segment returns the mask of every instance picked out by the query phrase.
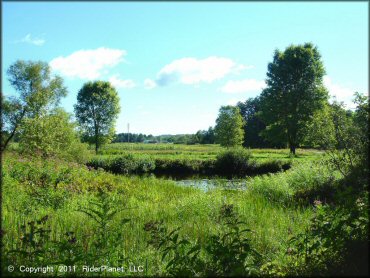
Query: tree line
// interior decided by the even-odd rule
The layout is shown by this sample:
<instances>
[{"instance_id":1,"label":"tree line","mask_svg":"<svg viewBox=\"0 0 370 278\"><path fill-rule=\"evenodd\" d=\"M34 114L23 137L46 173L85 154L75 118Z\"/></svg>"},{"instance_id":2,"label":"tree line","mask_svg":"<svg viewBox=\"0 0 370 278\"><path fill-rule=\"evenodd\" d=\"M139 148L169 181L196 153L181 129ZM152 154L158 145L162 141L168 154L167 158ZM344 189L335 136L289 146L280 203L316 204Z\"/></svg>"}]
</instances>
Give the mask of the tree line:
<instances>
[{"instance_id":1,"label":"tree line","mask_svg":"<svg viewBox=\"0 0 370 278\"><path fill-rule=\"evenodd\" d=\"M110 83L105 81L86 82L79 91L77 97L77 103L74 107L76 122L72 120L72 115L66 112L58 106L61 98L67 96L67 90L60 76L52 75L49 65L45 62L17 61L9 67L7 74L10 83L18 95L7 97L1 96L1 148L3 152L12 140L19 141L21 149L27 152L51 155L70 149L82 149L81 141L94 145L96 153L102 145L108 142L162 142L188 144L219 144L226 147L239 146L258 148L270 147L281 148L288 147L293 155L297 147L315 147L328 148L331 139L317 140L325 135L331 137L338 137L341 123L356 123L359 118L356 111L346 110L341 102L329 103L329 94L323 83L325 71L321 56L316 46L310 43L300 45L291 45L283 51L275 50L272 61L268 65L266 87L259 96L240 102L235 106L221 106L215 127L211 127L207 130L199 130L196 134L166 135L156 136L150 135L121 133L116 135L114 128L120 109L118 92ZM360 105L367 103L367 98L355 93L355 101ZM340 143L338 149L344 146Z\"/></svg>"},{"instance_id":2,"label":"tree line","mask_svg":"<svg viewBox=\"0 0 370 278\"><path fill-rule=\"evenodd\" d=\"M271 147L280 148L289 147L291 153L295 154L297 147L330 148L334 141L340 142L341 132L345 126L355 125L364 126L359 117L360 110L351 111L345 108L344 104L336 101L330 104L328 92L323 83L325 71L318 48L309 42L303 45L291 45L283 51L276 50L272 62L268 64L268 68L266 81L267 86L258 97L248 99L244 102L240 102L235 106L224 106L220 108L219 115L216 121L215 133L217 142L226 147L241 145L256 148ZM359 107L366 107L368 102L367 97L363 96L356 92L354 96L354 102ZM336 144L336 148L344 148L344 143Z\"/></svg>"},{"instance_id":3,"label":"tree line","mask_svg":"<svg viewBox=\"0 0 370 278\"><path fill-rule=\"evenodd\" d=\"M214 144L215 142L214 129L210 126L208 130L200 130L196 132L198 133L192 134L160 135L156 136L143 134L129 133L122 133L116 134L115 138L112 141L112 143L126 142L139 143L163 143L186 144L190 145L193 144Z\"/></svg>"}]
</instances>

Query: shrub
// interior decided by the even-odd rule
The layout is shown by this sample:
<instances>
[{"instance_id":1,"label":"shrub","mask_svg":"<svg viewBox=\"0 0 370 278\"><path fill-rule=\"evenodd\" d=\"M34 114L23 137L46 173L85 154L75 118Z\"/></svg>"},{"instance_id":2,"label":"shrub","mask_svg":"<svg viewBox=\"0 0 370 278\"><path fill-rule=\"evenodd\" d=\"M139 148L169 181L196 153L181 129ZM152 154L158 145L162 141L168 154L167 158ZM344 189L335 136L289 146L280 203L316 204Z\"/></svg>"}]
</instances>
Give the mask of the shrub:
<instances>
[{"instance_id":1,"label":"shrub","mask_svg":"<svg viewBox=\"0 0 370 278\"><path fill-rule=\"evenodd\" d=\"M79 142L78 136L75 130L75 124L71 120L71 115L61 109L55 109L50 114L40 115L34 118L25 119L20 127L20 132L19 136L20 138L19 147L24 153L33 155L38 154L45 157L52 156L56 156L65 153L74 143Z\"/></svg>"},{"instance_id":2,"label":"shrub","mask_svg":"<svg viewBox=\"0 0 370 278\"><path fill-rule=\"evenodd\" d=\"M250 162L250 173L256 175L254 174L259 174L274 173L287 170L291 168L291 163L289 162L284 162L280 160L270 160L272 161L267 161L260 163Z\"/></svg>"},{"instance_id":3,"label":"shrub","mask_svg":"<svg viewBox=\"0 0 370 278\"><path fill-rule=\"evenodd\" d=\"M66 151L62 153L61 157L67 160L68 161L73 161L79 163L86 163L91 158L91 154L86 143L82 143L76 140L77 141L72 142L70 146Z\"/></svg>"},{"instance_id":4,"label":"shrub","mask_svg":"<svg viewBox=\"0 0 370 278\"><path fill-rule=\"evenodd\" d=\"M230 176L245 176L250 168L250 159L252 155L250 151L240 147L241 148L232 148L222 152L216 156L215 169L218 174Z\"/></svg>"},{"instance_id":5,"label":"shrub","mask_svg":"<svg viewBox=\"0 0 370 278\"><path fill-rule=\"evenodd\" d=\"M222 230L217 234L210 235L202 247L200 238L195 242L191 242L184 238L181 238L179 233L180 227L168 232L162 221L151 221L145 224L144 230L150 233L151 237L147 244L152 246L162 253L162 261L168 260L166 267L167 273L174 276L245 276L258 274L261 263L261 256L252 246L250 238L251 230L246 228L244 222L240 221L240 217L234 209L233 205L224 204L220 210L218 220ZM204 256L201 256L203 252Z\"/></svg>"},{"instance_id":6,"label":"shrub","mask_svg":"<svg viewBox=\"0 0 370 278\"><path fill-rule=\"evenodd\" d=\"M203 160L191 159L193 160L185 159L156 159L155 162L156 166L155 171L157 173L173 174L178 175L184 174L201 173L208 173L212 172L213 168L213 160Z\"/></svg>"},{"instance_id":7,"label":"shrub","mask_svg":"<svg viewBox=\"0 0 370 278\"><path fill-rule=\"evenodd\" d=\"M362 275L368 274L368 200L367 193L345 206L332 207L327 205L322 205L320 201L315 202L316 213L311 220L310 228L291 239L292 246L291 250L292 268L293 275L299 274L309 275L320 273L324 275L353 275L354 273Z\"/></svg>"},{"instance_id":8,"label":"shrub","mask_svg":"<svg viewBox=\"0 0 370 278\"><path fill-rule=\"evenodd\" d=\"M106 158L95 158L89 161L86 165L90 167L96 168L101 168L107 171L117 174L137 174L146 173L151 171L155 169L155 164L154 160L149 157L145 157L135 158L131 153L126 155L120 156L114 158L110 157Z\"/></svg>"}]
</instances>

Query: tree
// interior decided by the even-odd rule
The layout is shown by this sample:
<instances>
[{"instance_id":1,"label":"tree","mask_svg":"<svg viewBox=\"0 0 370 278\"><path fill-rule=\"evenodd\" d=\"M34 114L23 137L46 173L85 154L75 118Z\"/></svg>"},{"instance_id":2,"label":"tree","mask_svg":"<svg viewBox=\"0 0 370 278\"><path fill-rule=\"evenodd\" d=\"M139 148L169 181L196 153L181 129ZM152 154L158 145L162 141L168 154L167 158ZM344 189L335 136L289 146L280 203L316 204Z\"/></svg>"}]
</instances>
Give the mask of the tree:
<instances>
[{"instance_id":1,"label":"tree","mask_svg":"<svg viewBox=\"0 0 370 278\"><path fill-rule=\"evenodd\" d=\"M291 45L283 52L276 50L274 55L273 62L268 64L267 80L267 88L264 89L261 95L261 117L266 125L266 129L263 133L266 138L272 142L288 144L291 153L295 155L295 149L301 142L304 136L306 126L312 117L315 111L321 108L328 98L328 93L323 84L323 78L325 71L319 51L310 43L296 46Z\"/></svg>"},{"instance_id":2,"label":"tree","mask_svg":"<svg viewBox=\"0 0 370 278\"><path fill-rule=\"evenodd\" d=\"M243 127L245 123L240 113L240 109L238 107L230 106L222 106L219 111L218 119L216 119L215 134L216 142L223 146L228 147L239 146L243 144L244 134Z\"/></svg>"},{"instance_id":3,"label":"tree","mask_svg":"<svg viewBox=\"0 0 370 278\"><path fill-rule=\"evenodd\" d=\"M307 127L307 134L306 141L315 147L318 146L327 150L327 153L330 157L331 164L335 166L335 169L340 171L344 177L358 168L362 171L368 171L368 148L369 144L368 129L369 113L368 98L355 92L355 100L356 108L354 112L350 110L346 110L343 103L339 103L335 101L331 104L324 105L324 108L315 113L312 121ZM359 171L355 171L359 174ZM358 178L362 175L361 173Z\"/></svg>"},{"instance_id":4,"label":"tree","mask_svg":"<svg viewBox=\"0 0 370 278\"><path fill-rule=\"evenodd\" d=\"M62 78L58 76L51 76L50 68L48 64L40 61L36 62L19 60L11 65L7 71L9 81L19 95L18 97L15 96L7 98L3 98L2 117L2 135L5 136L0 150L4 151L11 140L14 136L25 118L33 118L47 110L48 110L56 106L59 102L60 98L66 96L67 92L66 88L64 87Z\"/></svg>"},{"instance_id":5,"label":"tree","mask_svg":"<svg viewBox=\"0 0 370 278\"><path fill-rule=\"evenodd\" d=\"M210 128L207 130L199 130L195 135L196 138L198 143L203 144L214 144L215 139L214 138L214 131L212 127L208 127Z\"/></svg>"},{"instance_id":6,"label":"tree","mask_svg":"<svg viewBox=\"0 0 370 278\"><path fill-rule=\"evenodd\" d=\"M95 148L96 154L101 145L111 140L114 135L114 124L120 111L118 92L111 86L109 82L99 81L85 83L78 93L77 99L77 103L75 106L75 111L76 117L84 132L84 138L87 142L95 144Z\"/></svg>"},{"instance_id":7,"label":"tree","mask_svg":"<svg viewBox=\"0 0 370 278\"><path fill-rule=\"evenodd\" d=\"M80 142L76 130L76 124L71 121L71 115L60 108L56 108L48 114L42 114L38 115L33 118L25 118L19 130L20 136L20 148L23 152L34 155L35 154L39 154L45 157L52 156L56 156L73 157L79 159L83 156L86 156L87 150ZM76 148L79 151L76 153Z\"/></svg>"},{"instance_id":8,"label":"tree","mask_svg":"<svg viewBox=\"0 0 370 278\"><path fill-rule=\"evenodd\" d=\"M243 146L248 147L260 148L263 147L280 147L282 144L273 144L265 139L261 134L266 127L266 126L259 116L261 104L259 96L254 98L250 98L243 102L238 102L237 105L241 112L241 114L245 121L244 132L244 139Z\"/></svg>"}]
</instances>

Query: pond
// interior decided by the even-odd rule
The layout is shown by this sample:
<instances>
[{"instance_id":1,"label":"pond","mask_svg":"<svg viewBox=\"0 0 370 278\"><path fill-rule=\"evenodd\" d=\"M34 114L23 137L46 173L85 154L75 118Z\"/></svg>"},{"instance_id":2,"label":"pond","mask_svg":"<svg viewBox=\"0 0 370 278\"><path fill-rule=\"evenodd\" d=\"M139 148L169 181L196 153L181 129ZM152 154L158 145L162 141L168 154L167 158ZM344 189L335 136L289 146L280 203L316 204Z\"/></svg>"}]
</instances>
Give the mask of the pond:
<instances>
[{"instance_id":1,"label":"pond","mask_svg":"<svg viewBox=\"0 0 370 278\"><path fill-rule=\"evenodd\" d=\"M175 181L176 184L180 186L191 187L198 188L206 192L213 189L219 188L227 190L244 190L247 188L247 184L245 180L235 179L230 180L226 179L188 179L184 180L179 180Z\"/></svg>"},{"instance_id":2,"label":"pond","mask_svg":"<svg viewBox=\"0 0 370 278\"><path fill-rule=\"evenodd\" d=\"M249 176L244 178L244 179L228 177L221 177L213 175L197 174L177 174L175 175L157 174L152 173L150 174L137 175L140 177L153 177L161 179L169 180L174 181L177 185L187 187L191 187L198 188L206 192L213 189L220 188L227 190L245 190L247 186L246 180Z\"/></svg>"}]
</instances>

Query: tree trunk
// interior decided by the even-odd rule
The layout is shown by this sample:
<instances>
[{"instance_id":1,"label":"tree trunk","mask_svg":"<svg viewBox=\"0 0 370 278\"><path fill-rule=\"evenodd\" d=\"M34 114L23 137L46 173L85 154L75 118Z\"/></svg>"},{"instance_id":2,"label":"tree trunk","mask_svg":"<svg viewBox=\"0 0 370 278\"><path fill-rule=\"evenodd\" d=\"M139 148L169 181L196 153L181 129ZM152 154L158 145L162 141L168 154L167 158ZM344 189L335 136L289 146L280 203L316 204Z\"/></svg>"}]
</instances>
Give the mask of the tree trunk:
<instances>
[{"instance_id":1,"label":"tree trunk","mask_svg":"<svg viewBox=\"0 0 370 278\"><path fill-rule=\"evenodd\" d=\"M24 108L18 121L15 125L11 133L4 143L1 147L1 152L4 152L8 144L14 136L16 131L26 112L26 108ZM0 131L3 132L3 130Z\"/></svg>"},{"instance_id":2,"label":"tree trunk","mask_svg":"<svg viewBox=\"0 0 370 278\"><path fill-rule=\"evenodd\" d=\"M294 144L290 144L289 146L290 150L290 153L294 155L296 154L295 150L296 152L296 148Z\"/></svg>"},{"instance_id":3,"label":"tree trunk","mask_svg":"<svg viewBox=\"0 0 370 278\"><path fill-rule=\"evenodd\" d=\"M17 128L14 128L9 136L1 147L1 151L4 152L8 144L13 137L15 133L16 129Z\"/></svg>"}]
</instances>

